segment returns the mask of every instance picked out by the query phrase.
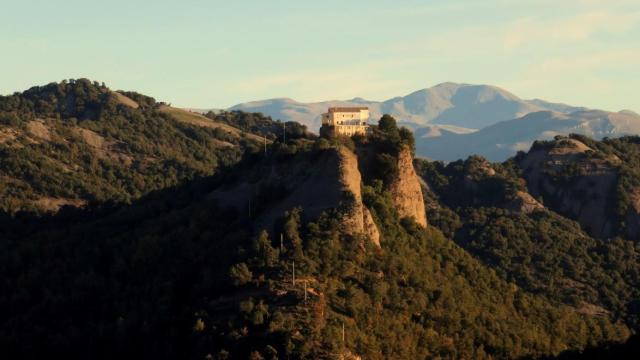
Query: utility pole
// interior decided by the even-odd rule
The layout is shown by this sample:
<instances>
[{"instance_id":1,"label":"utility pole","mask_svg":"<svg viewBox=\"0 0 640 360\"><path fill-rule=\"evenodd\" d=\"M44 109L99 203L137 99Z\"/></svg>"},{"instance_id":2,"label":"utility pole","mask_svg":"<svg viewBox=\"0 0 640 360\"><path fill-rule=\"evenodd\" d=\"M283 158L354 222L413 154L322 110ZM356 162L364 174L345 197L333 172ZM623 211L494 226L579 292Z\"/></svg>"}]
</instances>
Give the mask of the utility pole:
<instances>
[{"instance_id":1,"label":"utility pole","mask_svg":"<svg viewBox=\"0 0 640 360\"><path fill-rule=\"evenodd\" d=\"M263 135L264 141L264 153L266 156L267 150L267 146L266 135Z\"/></svg>"},{"instance_id":2,"label":"utility pole","mask_svg":"<svg viewBox=\"0 0 640 360\"><path fill-rule=\"evenodd\" d=\"M286 122L283 122L283 134L284 144L286 144Z\"/></svg>"},{"instance_id":3,"label":"utility pole","mask_svg":"<svg viewBox=\"0 0 640 360\"><path fill-rule=\"evenodd\" d=\"M280 252L282 253L284 252L283 239L283 235L281 232L280 237Z\"/></svg>"},{"instance_id":4,"label":"utility pole","mask_svg":"<svg viewBox=\"0 0 640 360\"><path fill-rule=\"evenodd\" d=\"M295 288L295 260L293 260L292 263L292 284Z\"/></svg>"},{"instance_id":5,"label":"utility pole","mask_svg":"<svg viewBox=\"0 0 640 360\"><path fill-rule=\"evenodd\" d=\"M344 347L345 341L345 329L344 320L342 323L342 341Z\"/></svg>"},{"instance_id":6,"label":"utility pole","mask_svg":"<svg viewBox=\"0 0 640 360\"><path fill-rule=\"evenodd\" d=\"M304 283L304 303L306 307L307 304L307 280L305 280Z\"/></svg>"}]
</instances>

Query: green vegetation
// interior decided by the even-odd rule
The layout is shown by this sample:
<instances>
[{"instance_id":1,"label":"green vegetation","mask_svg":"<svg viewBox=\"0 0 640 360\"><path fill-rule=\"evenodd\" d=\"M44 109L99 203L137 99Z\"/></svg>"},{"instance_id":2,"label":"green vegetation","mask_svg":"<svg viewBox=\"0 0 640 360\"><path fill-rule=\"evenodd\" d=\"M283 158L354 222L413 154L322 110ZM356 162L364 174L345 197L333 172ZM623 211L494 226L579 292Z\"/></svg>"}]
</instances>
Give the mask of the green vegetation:
<instances>
[{"instance_id":1,"label":"green vegetation","mask_svg":"<svg viewBox=\"0 0 640 360\"><path fill-rule=\"evenodd\" d=\"M246 132L266 137L271 140L279 139L283 141L286 134L286 139L291 140L303 138L314 138L315 136L307 131L306 126L300 124L292 121L285 122L275 121L269 117L259 113L248 113L240 111L226 111L216 112L210 111L204 115L216 122L227 124L242 130Z\"/></svg>"},{"instance_id":2,"label":"green vegetation","mask_svg":"<svg viewBox=\"0 0 640 360\"><path fill-rule=\"evenodd\" d=\"M103 85L82 79L32 88L24 92L0 98L0 210L7 212L47 210L46 199L60 199L72 203L130 202L150 192L179 184L189 180L213 174L220 167L229 166L239 161L246 150L257 151L261 145L253 140L222 129L197 126L177 121L172 115L159 110L164 105L147 96L131 92L114 93ZM128 102L122 101L122 96L128 96ZM139 108L130 107L131 100Z\"/></svg>"},{"instance_id":3,"label":"green vegetation","mask_svg":"<svg viewBox=\"0 0 640 360\"><path fill-rule=\"evenodd\" d=\"M640 323L640 245L620 238L608 241L590 238L575 222L547 210L525 213L514 206L525 189L517 159L494 165L477 156L450 164L416 160L416 169L432 189L426 195L430 226L426 229L398 215L388 188L397 175L400 151L414 148L414 136L386 114L368 137L318 139L296 123L283 124L261 115L236 112L209 113L204 117L168 107L150 97L132 92L113 92L103 85L83 79L29 89L0 99L0 318L0 358L81 358L308 359L359 356L368 359L464 358L483 359L549 356L571 356L584 349L614 351ZM341 230L346 205L328 211L311 220L302 207L286 209L272 225L260 221L291 189L282 179L263 179L276 167L308 173L308 167L339 145L355 151L362 160L362 198L381 232L381 248ZM594 151L585 155L605 159L612 153L621 159L617 201L620 217L630 208L622 193L636 186L637 139L625 138L600 142L583 139ZM248 213L222 207L210 196L216 189L236 184L259 184L249 196L252 205ZM91 205L43 214L45 199L55 204L87 202ZM269 139L267 146L256 135Z\"/></svg>"},{"instance_id":4,"label":"green vegetation","mask_svg":"<svg viewBox=\"0 0 640 360\"><path fill-rule=\"evenodd\" d=\"M479 157L472 157L464 161L458 161L446 165L436 162L418 161L417 168L432 189L431 201L440 201L441 206L429 207L429 223L439 228L465 249L497 272L503 279L514 282L527 291L543 295L548 299L565 303L587 313L605 313L610 310L615 317L623 318L631 327L638 328L640 312L635 304L640 297L640 243L619 238L608 240L595 239L585 234L577 223L550 211L538 211L528 214L516 211L508 206L523 186L518 176L518 170L513 161L502 164L489 164ZM487 168L493 168L496 174L488 175Z\"/></svg>"},{"instance_id":5,"label":"green vegetation","mask_svg":"<svg viewBox=\"0 0 640 360\"><path fill-rule=\"evenodd\" d=\"M415 140L411 131L403 127L398 129L396 120L391 115L383 115L379 122L379 126L372 126L371 131L366 137L362 136L353 136L354 145L352 149L357 151L372 159L370 163L363 164L364 180L368 183L373 179L379 179L388 185L398 176L398 155L402 149L409 148L413 153L415 145Z\"/></svg>"},{"instance_id":6,"label":"green vegetation","mask_svg":"<svg viewBox=\"0 0 640 360\"><path fill-rule=\"evenodd\" d=\"M219 207L206 196L219 185L241 180L253 181L249 170L279 163L292 166L303 158L312 159L327 150L327 140L320 139L314 144L304 140L271 146L268 154L253 153L236 166L209 178L201 178L176 187L154 192L128 205L62 212L48 217L24 217L13 219L0 238L0 272L5 280L0 285L0 349L11 357L119 358L252 358L256 359L323 358L352 354L370 359L459 358L507 358L556 354L566 349L580 349L607 341L624 341L629 335L626 327L607 318L582 314L570 307L527 292L478 261L433 227L425 230L411 221L399 220L383 178L371 177L363 188L363 200L382 232L382 251L362 239L339 232L342 208L328 211L310 224L303 221L305 209L293 208L283 214L272 235L253 226L260 208L250 218ZM279 198L260 195L273 192L265 188L259 193L265 210ZM378 146L376 139L356 149ZM388 141L379 133L381 143L392 144L403 139Z\"/></svg>"}]
</instances>

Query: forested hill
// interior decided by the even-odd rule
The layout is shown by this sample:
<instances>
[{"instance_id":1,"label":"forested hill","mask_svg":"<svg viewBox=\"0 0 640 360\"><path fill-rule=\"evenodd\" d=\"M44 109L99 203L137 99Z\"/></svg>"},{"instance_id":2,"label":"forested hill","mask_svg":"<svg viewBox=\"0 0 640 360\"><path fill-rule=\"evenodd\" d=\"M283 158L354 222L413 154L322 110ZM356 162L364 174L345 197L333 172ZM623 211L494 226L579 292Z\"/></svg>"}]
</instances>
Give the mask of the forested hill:
<instances>
[{"instance_id":1,"label":"forested hill","mask_svg":"<svg viewBox=\"0 0 640 360\"><path fill-rule=\"evenodd\" d=\"M414 141L409 131L398 129L393 119L385 116L369 138L274 141L265 153L258 151L213 176L149 194L127 206L109 209L68 212L44 218L19 217L12 223L22 231L5 231L0 238L0 350L6 358L66 357L73 358L316 359L321 358L374 359L461 358L485 359L549 356L605 343L626 341L631 329L611 312L591 312L540 291L510 275L516 270L499 267L447 238L442 231L407 212L406 190L415 191L410 149ZM371 218L368 226L380 230L375 242L372 233L356 233L346 224L367 212ZM317 199L328 205L337 200L336 206L318 211ZM289 207L294 199L304 207ZM446 221L434 221L445 230Z\"/></svg>"},{"instance_id":2,"label":"forested hill","mask_svg":"<svg viewBox=\"0 0 640 360\"><path fill-rule=\"evenodd\" d=\"M429 221L455 242L503 277L532 292L557 300L591 314L609 314L621 319L637 331L640 327L640 240L638 231L640 218L638 196L640 181L637 164L640 159L640 140L636 137L594 141L578 134L534 144L530 151L501 164L492 164L477 156L447 164L417 159L418 172L429 186L426 193Z\"/></svg>"},{"instance_id":3,"label":"forested hill","mask_svg":"<svg viewBox=\"0 0 640 360\"><path fill-rule=\"evenodd\" d=\"M268 142L277 137L262 130L258 136L233 126L233 118L249 116L238 113L219 114L213 121L201 115L171 107L150 97L133 92L111 90L104 85L84 79L78 79L34 87L21 93L0 97L0 210L9 213L20 211L56 211L63 206L85 206L91 203L116 202L130 202L152 191L172 186L195 178L212 175L220 168L237 163L244 153L261 150L264 146L263 135L268 135ZM276 129L275 122L258 114L252 114L252 119ZM305 136L305 130L291 127L291 131L297 131L297 137Z\"/></svg>"}]
</instances>

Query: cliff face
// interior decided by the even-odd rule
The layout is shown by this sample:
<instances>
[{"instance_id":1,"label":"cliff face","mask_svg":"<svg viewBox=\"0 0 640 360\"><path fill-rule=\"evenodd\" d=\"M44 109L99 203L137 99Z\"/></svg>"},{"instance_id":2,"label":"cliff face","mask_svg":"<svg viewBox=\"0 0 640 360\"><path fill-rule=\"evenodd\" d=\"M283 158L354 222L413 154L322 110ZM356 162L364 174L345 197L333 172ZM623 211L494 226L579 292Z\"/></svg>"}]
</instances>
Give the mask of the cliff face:
<instances>
[{"instance_id":1,"label":"cliff face","mask_svg":"<svg viewBox=\"0 0 640 360\"><path fill-rule=\"evenodd\" d=\"M349 192L353 196L353 200L345 202L349 209L345 214L343 222L343 230L348 233L357 234L365 234L375 245L380 246L379 238L380 238L379 232L370 212L362 203L361 188L362 177L358 168L358 160L356 155L348 149L342 147L338 149L339 178L340 190Z\"/></svg>"},{"instance_id":2,"label":"cliff face","mask_svg":"<svg viewBox=\"0 0 640 360\"><path fill-rule=\"evenodd\" d=\"M598 158L589 156L592 150L583 143L574 139L564 139L549 145L532 149L520 162L529 191L535 197L542 197L546 206L560 213L577 220L587 232L596 237L609 237L615 233L615 223L610 213L618 174L618 158Z\"/></svg>"},{"instance_id":3,"label":"cliff face","mask_svg":"<svg viewBox=\"0 0 640 360\"><path fill-rule=\"evenodd\" d=\"M358 156L345 147L326 149L315 158L291 163L281 166L274 166L264 173L269 174L256 183L243 182L230 188L216 190L210 196L223 206L231 206L245 213L249 213L251 200L260 197L256 195L257 189L273 187L268 185L275 183L286 188L286 195L274 203L267 205L265 211L253 215L258 228L270 229L276 220L292 208L299 207L303 210L303 218L308 221L313 221L324 211L339 208L340 212L342 228L345 233L365 235L375 245L380 246L380 234L371 213L362 202L361 188L362 176L359 166L367 160L368 152L359 152ZM413 166L413 158L410 149L404 149L398 155L398 177L390 184L388 189L400 217L412 218L423 227L427 226L426 214L421 184ZM256 209L261 204L253 204Z\"/></svg>"},{"instance_id":4,"label":"cliff face","mask_svg":"<svg viewBox=\"0 0 640 360\"><path fill-rule=\"evenodd\" d=\"M341 221L344 233L365 235L372 243L379 245L379 232L368 209L362 204L361 185L361 176L356 155L345 147L326 149L315 158L303 160L293 163L272 166L267 176L253 184L245 182L237 184L230 188L216 190L209 196L223 206L234 207L240 211L249 212L252 199L260 198L258 189L280 187L285 188L285 196L268 205L264 211L253 214L258 228L270 229L276 220L292 208L299 207L303 210L302 215L305 220L312 221L318 218L322 212L336 208L340 209ZM261 204L253 204L256 209Z\"/></svg>"},{"instance_id":5,"label":"cliff face","mask_svg":"<svg viewBox=\"0 0 640 360\"><path fill-rule=\"evenodd\" d=\"M421 184L413 165L413 157L411 152L407 147L398 154L398 177L390 184L390 190L392 198L400 216L413 218L416 222L424 227L427 226L426 214Z\"/></svg>"}]
</instances>

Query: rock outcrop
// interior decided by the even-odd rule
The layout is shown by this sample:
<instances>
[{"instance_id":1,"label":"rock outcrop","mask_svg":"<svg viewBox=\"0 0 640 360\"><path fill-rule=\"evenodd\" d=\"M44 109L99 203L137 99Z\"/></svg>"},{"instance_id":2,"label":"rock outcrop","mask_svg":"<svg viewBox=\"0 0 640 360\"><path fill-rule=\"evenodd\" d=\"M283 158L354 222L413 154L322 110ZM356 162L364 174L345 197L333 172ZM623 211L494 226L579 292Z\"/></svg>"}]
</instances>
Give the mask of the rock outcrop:
<instances>
[{"instance_id":1,"label":"rock outcrop","mask_svg":"<svg viewBox=\"0 0 640 360\"><path fill-rule=\"evenodd\" d=\"M343 226L345 232L353 234L366 234L372 242L379 246L379 232L370 212L362 203L361 188L362 177L358 168L358 160L356 155L348 149L342 147L338 149L339 159L338 158L339 167L339 181L341 185L341 190L350 192L354 198L351 204L347 204L349 210L345 215Z\"/></svg>"},{"instance_id":2,"label":"rock outcrop","mask_svg":"<svg viewBox=\"0 0 640 360\"><path fill-rule=\"evenodd\" d=\"M528 193L523 191L516 191L514 199L507 203L503 207L509 210L519 213L529 214L536 211L545 209L543 205L534 198Z\"/></svg>"},{"instance_id":3,"label":"rock outcrop","mask_svg":"<svg viewBox=\"0 0 640 360\"><path fill-rule=\"evenodd\" d=\"M587 232L593 236L603 238L609 237L615 234L615 224L609 211L613 202L614 191L618 175L617 158L606 158L590 156L593 150L583 143L574 139L562 139L547 144L533 147L520 161L520 165L523 170L529 192L536 198L542 197L546 206L560 213L577 220Z\"/></svg>"},{"instance_id":4,"label":"rock outcrop","mask_svg":"<svg viewBox=\"0 0 640 360\"><path fill-rule=\"evenodd\" d=\"M287 211L297 207L302 208L304 220L311 221L317 219L324 211L339 209L343 232L354 235L365 235L372 243L379 245L380 234L371 214L362 202L361 187L361 176L356 155L345 147L326 149L316 158L280 167L273 166L268 176L253 184L244 182L227 189L217 189L210 196L222 206L229 206L244 211L249 211L250 202L257 197L257 189L269 187L265 185L276 183L286 188L286 195L273 204L269 205L266 210L256 215L255 223L259 227L268 229Z\"/></svg>"},{"instance_id":5,"label":"rock outcrop","mask_svg":"<svg viewBox=\"0 0 640 360\"><path fill-rule=\"evenodd\" d=\"M416 222L424 227L428 226L421 185L420 181L415 171L413 164L413 157L411 152L407 147L399 152L398 157L398 176L390 185L390 191L399 216L413 218Z\"/></svg>"}]
</instances>

